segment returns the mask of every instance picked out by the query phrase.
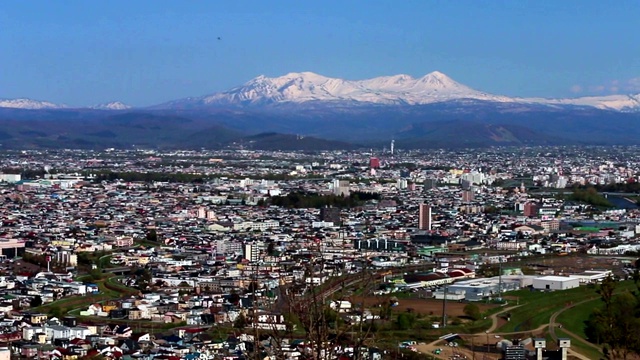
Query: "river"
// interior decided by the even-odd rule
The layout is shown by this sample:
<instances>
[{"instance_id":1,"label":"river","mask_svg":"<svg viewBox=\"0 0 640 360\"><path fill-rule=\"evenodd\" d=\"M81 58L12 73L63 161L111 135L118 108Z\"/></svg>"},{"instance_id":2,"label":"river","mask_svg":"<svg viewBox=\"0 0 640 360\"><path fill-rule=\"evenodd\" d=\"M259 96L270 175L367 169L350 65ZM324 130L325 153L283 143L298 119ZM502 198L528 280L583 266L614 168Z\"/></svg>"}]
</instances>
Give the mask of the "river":
<instances>
[{"instance_id":1,"label":"river","mask_svg":"<svg viewBox=\"0 0 640 360\"><path fill-rule=\"evenodd\" d=\"M609 195L605 197L608 201L614 205L616 209L638 209L639 207L636 203L622 196Z\"/></svg>"}]
</instances>

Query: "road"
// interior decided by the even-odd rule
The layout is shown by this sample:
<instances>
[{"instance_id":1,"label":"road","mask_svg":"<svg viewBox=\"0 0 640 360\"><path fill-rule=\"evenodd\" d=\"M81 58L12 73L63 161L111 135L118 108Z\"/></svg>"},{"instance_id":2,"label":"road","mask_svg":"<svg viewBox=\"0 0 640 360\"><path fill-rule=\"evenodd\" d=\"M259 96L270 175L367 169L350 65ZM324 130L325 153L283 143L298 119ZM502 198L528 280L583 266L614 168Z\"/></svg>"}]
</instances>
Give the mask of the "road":
<instances>
[{"instance_id":1,"label":"road","mask_svg":"<svg viewBox=\"0 0 640 360\"><path fill-rule=\"evenodd\" d=\"M554 340L558 340L555 330L561 324L557 324L556 321L557 317L565 311L575 306L598 299L597 297L593 297L568 306L554 313L551 317L549 323L549 332L551 336ZM575 351L569 347L568 354L577 358L581 360L590 360L589 358ZM597 351L601 351L600 347L591 343L587 341L583 341L583 343ZM577 339L582 339L582 337L566 329L563 329L564 332Z\"/></svg>"},{"instance_id":2,"label":"road","mask_svg":"<svg viewBox=\"0 0 640 360\"><path fill-rule=\"evenodd\" d=\"M495 338L495 335L506 335L510 333L499 334L493 333L498 326L498 317L499 315L512 310L523 305L518 305L505 308L498 312L489 316L492 321L492 325L485 332L473 334L460 334L469 336L473 338L479 337L484 338L492 337ZM436 348L450 349L443 345L443 340L437 340L427 344L420 344L416 347L421 353L428 354L433 357L439 359L449 359L450 355L445 351L439 355L432 354ZM470 359L474 357L471 351L464 349L458 349L457 351L465 355ZM546 324L543 328L547 326ZM494 358L498 359L499 357Z\"/></svg>"},{"instance_id":3,"label":"road","mask_svg":"<svg viewBox=\"0 0 640 360\"><path fill-rule=\"evenodd\" d=\"M486 337L505 336L524 333L523 331L515 332L494 333L498 326L498 316L522 305L505 308L501 311L491 315L492 325L485 332L473 334L459 334L474 338L479 337L481 338ZM427 344L419 344L417 347L418 351L436 358L445 360L450 358L447 354L447 349L442 340L437 340ZM532 333L537 333L549 326L549 332L554 340L558 339L555 330L560 324L556 324L557 317L565 311L575 306L588 302L596 300L598 298L589 298L561 309L552 314L547 324L544 324L535 329L526 331ZM568 351L568 355L581 360L593 360L571 348ZM473 356L470 350L457 349L458 353L465 354L469 359ZM599 347L586 341L582 342L597 351L602 351ZM582 339L582 337L564 329L562 330L576 339ZM442 354L438 355L432 353L437 348L441 348L445 349Z\"/></svg>"}]
</instances>

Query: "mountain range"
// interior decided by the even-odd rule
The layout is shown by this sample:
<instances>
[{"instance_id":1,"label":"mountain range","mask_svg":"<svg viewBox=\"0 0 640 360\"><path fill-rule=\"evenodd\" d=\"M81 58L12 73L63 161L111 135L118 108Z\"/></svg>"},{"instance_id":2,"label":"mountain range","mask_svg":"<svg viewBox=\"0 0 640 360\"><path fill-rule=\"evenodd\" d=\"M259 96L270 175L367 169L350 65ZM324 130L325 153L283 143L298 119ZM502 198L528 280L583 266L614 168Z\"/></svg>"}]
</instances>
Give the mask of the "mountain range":
<instances>
[{"instance_id":1,"label":"mountain range","mask_svg":"<svg viewBox=\"0 0 640 360\"><path fill-rule=\"evenodd\" d=\"M355 81L327 77L310 72L292 73L273 78L259 76L238 87L209 95L175 100L144 108L133 108L120 102L114 102L83 108L74 108L49 102L26 99L0 100L0 139L4 147L55 147L63 144L89 148L138 146L153 147L222 147L245 144L254 148L275 149L280 144L283 149L328 149L379 146L393 138L399 147L412 148L465 146L568 144L635 144L640 142L640 94L560 99L511 97L478 91L455 81L443 73L435 71L419 78L403 75L387 76Z\"/></svg>"},{"instance_id":2,"label":"mountain range","mask_svg":"<svg viewBox=\"0 0 640 360\"><path fill-rule=\"evenodd\" d=\"M327 77L310 72L292 73L279 77L273 78L262 76L253 79L241 86L222 92L195 98L188 98L169 102L152 107L158 109L183 109L225 105L246 106L256 106L291 103L298 104L319 102L355 104L410 105L421 105L467 99L491 102L518 104L538 104L552 106L583 106L622 111L640 111L640 94L632 95L614 95L595 97L586 97L570 99L522 98L491 94L473 89L457 82L441 72L435 71L417 79L405 74L380 77L366 80L354 81Z\"/></svg>"},{"instance_id":3,"label":"mountain range","mask_svg":"<svg viewBox=\"0 0 640 360\"><path fill-rule=\"evenodd\" d=\"M226 91L200 97L191 97L172 101L149 107L149 109L192 109L216 106L259 106L290 103L299 104L319 102L354 104L411 105L420 105L468 99L492 102L518 104L537 104L551 106L585 106L618 111L640 111L640 94L597 96L563 99L541 98L524 98L496 95L476 90L455 81L438 70L417 79L403 74L355 81L326 77L312 72L290 73L280 77L271 78L261 75L238 87ZM44 101L37 101L29 99L0 99L0 107L30 109L45 109L68 108L68 106ZM125 110L133 108L118 101L89 107L93 109L112 110Z\"/></svg>"}]
</instances>

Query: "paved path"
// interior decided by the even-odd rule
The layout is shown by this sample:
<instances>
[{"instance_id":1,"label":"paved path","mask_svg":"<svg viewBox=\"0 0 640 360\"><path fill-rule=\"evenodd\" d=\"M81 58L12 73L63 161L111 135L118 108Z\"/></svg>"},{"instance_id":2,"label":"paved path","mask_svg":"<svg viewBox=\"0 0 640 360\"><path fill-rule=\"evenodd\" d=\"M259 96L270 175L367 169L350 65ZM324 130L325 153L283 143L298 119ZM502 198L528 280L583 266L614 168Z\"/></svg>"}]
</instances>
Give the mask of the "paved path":
<instances>
[{"instance_id":1,"label":"paved path","mask_svg":"<svg viewBox=\"0 0 640 360\"><path fill-rule=\"evenodd\" d=\"M438 359L449 359L450 355L448 353L449 348L445 346L440 346L437 344L443 341L439 339L430 343L424 344L420 344L416 347L419 352L423 353L428 354L432 357ZM489 333L494 336L499 334L492 334L498 326L498 316L503 313L510 311L522 305L518 305L505 308L498 312L490 315L490 319L492 320L492 324L489 329L485 332L473 334L462 334L474 337L481 337L479 336L487 337ZM432 354L436 348L443 348L445 351L439 355ZM464 351L461 349L457 350L462 353L463 352L468 355L467 353L471 354L471 351ZM470 356L467 357L471 358Z\"/></svg>"},{"instance_id":2,"label":"paved path","mask_svg":"<svg viewBox=\"0 0 640 360\"><path fill-rule=\"evenodd\" d=\"M473 334L461 334L474 337L501 335L500 336L517 334L521 334L524 332L529 332L533 333L540 332L549 326L549 332L554 340L558 339L555 330L558 325L556 322L558 316L565 311L575 306L598 299L597 297L593 297L568 306L561 309L552 314L547 324L544 324L535 329L524 331L512 332L494 333L498 326L498 316L522 305L508 307L490 316L492 323L489 329L485 332ZM439 339L427 344L419 344L417 347L418 351L427 354L436 359L448 359L450 355L445 355L446 351L439 355L436 355L431 352L438 347L444 347L437 344L443 341ZM582 337L563 328L564 332L593 348L594 350L601 351L600 347L582 339ZM593 360L570 348L568 351L568 355L581 360ZM466 353L469 351L463 351Z\"/></svg>"},{"instance_id":3,"label":"paved path","mask_svg":"<svg viewBox=\"0 0 640 360\"><path fill-rule=\"evenodd\" d=\"M559 339L555 331L557 326L556 320L559 315L565 311L575 306L592 301L598 300L598 297L593 297L568 306L564 308L559 310L552 315L549 322L550 332L551 337L555 340ZM566 333L579 341L584 344L590 347L599 352L601 349L600 347L585 340L580 336L566 329L561 329ZM568 354L582 360L590 360L589 358L577 352L571 348L568 350Z\"/></svg>"}]
</instances>

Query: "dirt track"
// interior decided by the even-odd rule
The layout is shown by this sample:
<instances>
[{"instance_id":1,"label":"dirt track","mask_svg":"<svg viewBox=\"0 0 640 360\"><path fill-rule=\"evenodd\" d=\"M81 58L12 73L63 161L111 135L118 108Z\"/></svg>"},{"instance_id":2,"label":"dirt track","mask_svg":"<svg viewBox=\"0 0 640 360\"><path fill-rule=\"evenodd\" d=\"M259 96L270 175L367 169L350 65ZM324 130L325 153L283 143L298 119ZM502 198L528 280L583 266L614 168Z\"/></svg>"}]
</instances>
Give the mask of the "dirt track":
<instances>
[{"instance_id":1,"label":"dirt track","mask_svg":"<svg viewBox=\"0 0 640 360\"><path fill-rule=\"evenodd\" d=\"M398 305L394 307L394 311L399 311L403 312L409 309L413 309L414 312L426 315L441 316L442 312L443 303L441 300L429 299L422 299L416 298L406 299L398 299ZM446 308L446 312L449 317L454 316L463 316L464 314L463 310L466 304L455 301L447 301ZM383 302L388 300L391 296L370 296L364 298L365 307L372 308ZM481 312L483 312L496 306L477 303ZM359 303L363 301L363 297L353 298L353 303Z\"/></svg>"}]
</instances>

